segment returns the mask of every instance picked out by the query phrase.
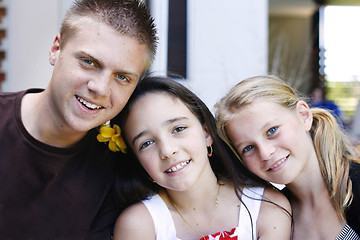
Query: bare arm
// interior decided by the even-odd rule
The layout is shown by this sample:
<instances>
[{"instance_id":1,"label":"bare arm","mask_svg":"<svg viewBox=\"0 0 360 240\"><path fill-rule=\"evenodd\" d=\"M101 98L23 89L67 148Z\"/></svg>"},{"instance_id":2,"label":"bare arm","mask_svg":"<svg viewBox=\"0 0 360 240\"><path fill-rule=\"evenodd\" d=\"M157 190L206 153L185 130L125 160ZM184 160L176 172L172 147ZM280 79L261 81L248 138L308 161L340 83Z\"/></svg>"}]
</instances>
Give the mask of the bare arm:
<instances>
[{"instance_id":1,"label":"bare arm","mask_svg":"<svg viewBox=\"0 0 360 240\"><path fill-rule=\"evenodd\" d=\"M284 210L287 210L291 215L291 207L289 202L285 196L281 193L273 189L265 189L263 199L274 203L269 203L264 200L261 204L259 216L257 222L257 227L258 239L265 240L270 240L274 239L281 240L289 240L291 237L291 216Z\"/></svg>"},{"instance_id":2,"label":"bare arm","mask_svg":"<svg viewBox=\"0 0 360 240\"><path fill-rule=\"evenodd\" d=\"M117 219L114 230L114 240L129 240L127 239L136 240L155 240L156 238L155 229L153 221L151 216L149 212L143 203L137 203L124 210Z\"/></svg>"}]
</instances>

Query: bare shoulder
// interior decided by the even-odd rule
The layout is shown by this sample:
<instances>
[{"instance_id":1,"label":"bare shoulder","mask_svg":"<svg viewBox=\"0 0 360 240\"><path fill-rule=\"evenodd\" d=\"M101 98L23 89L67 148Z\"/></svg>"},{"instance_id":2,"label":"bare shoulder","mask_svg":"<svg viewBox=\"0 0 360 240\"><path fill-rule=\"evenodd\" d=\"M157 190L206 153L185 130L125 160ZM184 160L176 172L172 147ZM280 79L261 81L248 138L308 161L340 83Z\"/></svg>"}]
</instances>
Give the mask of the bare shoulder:
<instances>
[{"instance_id":1,"label":"bare shoulder","mask_svg":"<svg viewBox=\"0 0 360 240\"><path fill-rule=\"evenodd\" d=\"M155 240L156 237L154 224L151 216L149 212L144 204L140 202L130 206L121 213L117 219L114 229L114 240L133 239L133 240L140 239L138 240L148 239Z\"/></svg>"},{"instance_id":2,"label":"bare shoulder","mask_svg":"<svg viewBox=\"0 0 360 240\"><path fill-rule=\"evenodd\" d=\"M266 188L263 195L263 200L261 204L259 215L257 222L257 231L259 239L277 239L281 240L290 239L291 233L291 207L289 202L285 196L280 192L274 189Z\"/></svg>"},{"instance_id":3,"label":"bare shoulder","mask_svg":"<svg viewBox=\"0 0 360 240\"><path fill-rule=\"evenodd\" d=\"M287 210L287 211L291 212L291 206L288 200L285 196L284 194L283 194L278 190L271 188L265 188L264 192L263 197L265 200L270 200L270 201L279 205Z\"/></svg>"}]
</instances>

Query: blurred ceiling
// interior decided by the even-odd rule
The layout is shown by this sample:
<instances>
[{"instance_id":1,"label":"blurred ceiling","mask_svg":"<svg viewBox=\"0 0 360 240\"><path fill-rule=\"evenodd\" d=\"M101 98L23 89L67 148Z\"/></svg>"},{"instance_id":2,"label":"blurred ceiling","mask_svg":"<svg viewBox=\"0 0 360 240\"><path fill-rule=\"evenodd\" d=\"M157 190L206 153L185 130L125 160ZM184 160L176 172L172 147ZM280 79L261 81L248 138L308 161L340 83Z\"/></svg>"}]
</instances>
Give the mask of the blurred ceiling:
<instances>
[{"instance_id":1,"label":"blurred ceiling","mask_svg":"<svg viewBox=\"0 0 360 240\"><path fill-rule=\"evenodd\" d=\"M312 15L317 6L313 0L269 0L269 14L272 15L286 15L297 16L295 15L304 16Z\"/></svg>"},{"instance_id":2,"label":"blurred ceiling","mask_svg":"<svg viewBox=\"0 0 360 240\"><path fill-rule=\"evenodd\" d=\"M326 5L350 6L360 6L360 0L269 0L269 11L270 15L278 15L307 16L313 14L314 12L319 6L317 3L322 2L326 2Z\"/></svg>"}]
</instances>

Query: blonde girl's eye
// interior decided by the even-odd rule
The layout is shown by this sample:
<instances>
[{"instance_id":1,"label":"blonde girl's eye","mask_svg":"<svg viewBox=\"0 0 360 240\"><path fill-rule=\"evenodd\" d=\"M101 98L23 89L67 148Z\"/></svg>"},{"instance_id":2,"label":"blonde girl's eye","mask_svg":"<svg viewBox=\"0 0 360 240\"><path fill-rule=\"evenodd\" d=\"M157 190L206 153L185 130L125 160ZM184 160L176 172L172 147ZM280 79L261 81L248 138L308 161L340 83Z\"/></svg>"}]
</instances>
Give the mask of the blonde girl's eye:
<instances>
[{"instance_id":1,"label":"blonde girl's eye","mask_svg":"<svg viewBox=\"0 0 360 240\"><path fill-rule=\"evenodd\" d=\"M277 131L278 127L272 127L267 131L266 135L269 136L273 135L276 131Z\"/></svg>"},{"instance_id":2,"label":"blonde girl's eye","mask_svg":"<svg viewBox=\"0 0 360 240\"><path fill-rule=\"evenodd\" d=\"M254 148L254 145L248 145L250 146L246 146L243 150L242 153L244 153L248 152Z\"/></svg>"},{"instance_id":3,"label":"blonde girl's eye","mask_svg":"<svg viewBox=\"0 0 360 240\"><path fill-rule=\"evenodd\" d=\"M138 150L142 150L148 147L152 144L154 143L154 141L148 140L145 141L140 144L140 149Z\"/></svg>"}]
</instances>

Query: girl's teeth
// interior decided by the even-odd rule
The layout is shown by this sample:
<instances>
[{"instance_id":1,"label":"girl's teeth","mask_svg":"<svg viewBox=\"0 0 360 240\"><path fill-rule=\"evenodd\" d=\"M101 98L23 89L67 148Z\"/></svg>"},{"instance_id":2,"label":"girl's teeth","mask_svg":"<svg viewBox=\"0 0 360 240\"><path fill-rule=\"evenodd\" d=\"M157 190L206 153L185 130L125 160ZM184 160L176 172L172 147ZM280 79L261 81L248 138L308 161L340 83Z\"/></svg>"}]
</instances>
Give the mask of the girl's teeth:
<instances>
[{"instance_id":1,"label":"girl's teeth","mask_svg":"<svg viewBox=\"0 0 360 240\"><path fill-rule=\"evenodd\" d=\"M183 162L178 164L170 169L165 172L168 173L169 173L177 171L181 169L185 166L191 161L189 160L190 161Z\"/></svg>"},{"instance_id":2,"label":"girl's teeth","mask_svg":"<svg viewBox=\"0 0 360 240\"><path fill-rule=\"evenodd\" d=\"M286 158L283 159L275 165L276 166L271 167L271 170L275 168L285 161Z\"/></svg>"}]
</instances>

